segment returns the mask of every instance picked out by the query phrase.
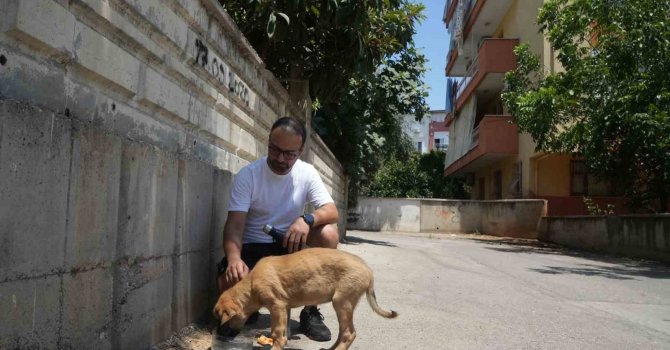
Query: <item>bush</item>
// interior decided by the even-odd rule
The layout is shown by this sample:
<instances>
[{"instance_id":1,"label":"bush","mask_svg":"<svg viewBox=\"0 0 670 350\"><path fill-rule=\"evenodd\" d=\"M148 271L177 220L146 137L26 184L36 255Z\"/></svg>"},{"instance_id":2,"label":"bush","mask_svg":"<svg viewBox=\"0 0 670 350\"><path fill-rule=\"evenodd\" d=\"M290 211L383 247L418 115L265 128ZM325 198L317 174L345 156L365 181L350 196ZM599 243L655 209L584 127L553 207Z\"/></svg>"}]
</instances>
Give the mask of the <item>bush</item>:
<instances>
[{"instance_id":1,"label":"bush","mask_svg":"<svg viewBox=\"0 0 670 350\"><path fill-rule=\"evenodd\" d=\"M429 153L421 155L415 151L406 161L395 158L387 159L368 185L363 188L361 194L365 196L374 197L409 198L466 198L463 181L456 179L445 178L443 174L445 153L437 151L432 151Z\"/></svg>"}]
</instances>

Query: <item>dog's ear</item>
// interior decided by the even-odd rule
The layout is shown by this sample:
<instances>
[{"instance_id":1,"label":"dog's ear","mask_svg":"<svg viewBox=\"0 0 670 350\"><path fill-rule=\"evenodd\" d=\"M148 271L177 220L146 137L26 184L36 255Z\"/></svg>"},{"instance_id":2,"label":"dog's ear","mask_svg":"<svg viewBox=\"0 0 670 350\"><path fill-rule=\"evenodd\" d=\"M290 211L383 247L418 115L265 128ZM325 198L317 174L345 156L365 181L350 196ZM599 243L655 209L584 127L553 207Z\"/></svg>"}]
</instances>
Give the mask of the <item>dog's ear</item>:
<instances>
[{"instance_id":1,"label":"dog's ear","mask_svg":"<svg viewBox=\"0 0 670 350\"><path fill-rule=\"evenodd\" d=\"M234 311L229 309L225 310L224 310L221 315L221 320L220 324L222 325L227 322L235 316L238 314Z\"/></svg>"},{"instance_id":2,"label":"dog's ear","mask_svg":"<svg viewBox=\"0 0 670 350\"><path fill-rule=\"evenodd\" d=\"M221 319L221 325L227 322L234 317L239 314L240 310L239 306L230 300L226 300L218 305L217 306L217 312Z\"/></svg>"}]
</instances>

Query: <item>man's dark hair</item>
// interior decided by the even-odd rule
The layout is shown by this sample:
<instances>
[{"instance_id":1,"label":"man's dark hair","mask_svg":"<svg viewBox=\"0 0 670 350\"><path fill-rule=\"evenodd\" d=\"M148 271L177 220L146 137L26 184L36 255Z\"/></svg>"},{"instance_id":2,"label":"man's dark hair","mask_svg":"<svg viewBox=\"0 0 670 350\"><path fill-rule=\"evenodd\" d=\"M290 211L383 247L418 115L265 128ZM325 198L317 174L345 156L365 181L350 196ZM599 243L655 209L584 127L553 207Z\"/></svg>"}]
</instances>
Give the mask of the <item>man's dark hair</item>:
<instances>
[{"instance_id":1,"label":"man's dark hair","mask_svg":"<svg viewBox=\"0 0 670 350\"><path fill-rule=\"evenodd\" d=\"M306 139L306 131L305 127L302 122L292 117L282 117L274 122L271 128L271 132L277 128L281 128L286 131L293 134L301 136L302 140L301 147L304 146Z\"/></svg>"}]
</instances>

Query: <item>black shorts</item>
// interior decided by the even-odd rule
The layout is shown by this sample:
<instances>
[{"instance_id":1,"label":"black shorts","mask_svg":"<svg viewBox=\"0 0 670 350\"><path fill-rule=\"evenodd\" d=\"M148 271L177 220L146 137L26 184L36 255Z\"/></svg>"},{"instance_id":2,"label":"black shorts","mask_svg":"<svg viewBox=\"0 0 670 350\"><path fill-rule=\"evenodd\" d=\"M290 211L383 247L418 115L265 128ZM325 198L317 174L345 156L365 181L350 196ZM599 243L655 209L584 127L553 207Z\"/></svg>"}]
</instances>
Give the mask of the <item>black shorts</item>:
<instances>
[{"instance_id":1,"label":"black shorts","mask_svg":"<svg viewBox=\"0 0 670 350\"><path fill-rule=\"evenodd\" d=\"M243 244L241 252L241 258L250 270L254 267L259 260L267 256L276 256L288 254L288 250L281 245L281 243L246 243L248 244ZM217 265L218 275L224 274L228 264L225 255Z\"/></svg>"}]
</instances>

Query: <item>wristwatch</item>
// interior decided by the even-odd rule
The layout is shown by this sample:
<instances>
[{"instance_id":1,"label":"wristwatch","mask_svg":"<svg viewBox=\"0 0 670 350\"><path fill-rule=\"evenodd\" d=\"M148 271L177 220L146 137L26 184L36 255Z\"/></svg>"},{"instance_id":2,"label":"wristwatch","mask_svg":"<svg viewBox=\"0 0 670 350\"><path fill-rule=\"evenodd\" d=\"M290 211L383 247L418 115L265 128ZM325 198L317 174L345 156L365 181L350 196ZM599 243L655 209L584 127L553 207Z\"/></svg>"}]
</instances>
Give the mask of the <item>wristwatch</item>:
<instances>
[{"instance_id":1,"label":"wristwatch","mask_svg":"<svg viewBox=\"0 0 670 350\"><path fill-rule=\"evenodd\" d=\"M312 214L306 213L305 214L301 216L306 223L307 223L310 228L314 225L314 218Z\"/></svg>"}]
</instances>

